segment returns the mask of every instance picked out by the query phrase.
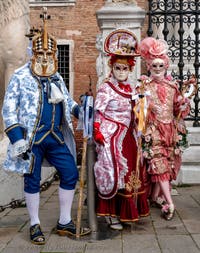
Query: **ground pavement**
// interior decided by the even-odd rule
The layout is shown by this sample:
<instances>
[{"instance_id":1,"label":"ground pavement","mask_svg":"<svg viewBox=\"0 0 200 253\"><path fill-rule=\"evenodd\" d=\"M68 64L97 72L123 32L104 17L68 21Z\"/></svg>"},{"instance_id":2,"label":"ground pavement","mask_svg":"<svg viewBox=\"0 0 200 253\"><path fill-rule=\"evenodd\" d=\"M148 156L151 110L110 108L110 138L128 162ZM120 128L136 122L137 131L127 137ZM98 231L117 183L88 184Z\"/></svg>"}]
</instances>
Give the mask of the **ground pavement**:
<instances>
[{"instance_id":1,"label":"ground pavement","mask_svg":"<svg viewBox=\"0 0 200 253\"><path fill-rule=\"evenodd\" d=\"M160 210L156 208L151 208L151 212L149 217L142 218L139 222L131 226L127 224L122 232L114 231L109 229L103 218L98 218L98 232L94 232L89 236L79 239L74 239L66 237L61 237L56 234L54 228L57 221L59 212L58 197L58 182L56 180L46 191L41 192L41 202L40 215L41 223L46 239L46 244L42 246L37 246L30 243L29 238L29 223L26 208L5 209L0 215L0 253L42 253L55 252L59 253L63 252L68 253L196 253L200 252L200 185L196 186L191 186L177 187L173 191L173 197L176 207L175 218L171 221L165 221L160 216ZM87 227L87 206L83 207L83 225ZM76 214L78 194L76 194L72 214L73 218L76 219Z\"/></svg>"}]
</instances>

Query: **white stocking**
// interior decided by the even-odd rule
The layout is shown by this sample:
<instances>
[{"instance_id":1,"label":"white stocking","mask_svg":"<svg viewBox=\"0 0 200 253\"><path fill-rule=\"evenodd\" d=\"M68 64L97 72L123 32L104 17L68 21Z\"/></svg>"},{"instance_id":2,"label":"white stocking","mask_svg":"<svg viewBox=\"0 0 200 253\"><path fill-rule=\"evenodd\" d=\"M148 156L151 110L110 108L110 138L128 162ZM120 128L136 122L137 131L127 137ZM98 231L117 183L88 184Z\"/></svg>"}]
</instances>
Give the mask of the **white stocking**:
<instances>
[{"instance_id":1,"label":"white stocking","mask_svg":"<svg viewBox=\"0 0 200 253\"><path fill-rule=\"evenodd\" d=\"M63 225L67 224L68 223L71 221L71 209L74 196L74 194L75 190L66 190L62 188L59 187L59 194L60 210L60 214L59 223Z\"/></svg>"},{"instance_id":2,"label":"white stocking","mask_svg":"<svg viewBox=\"0 0 200 253\"><path fill-rule=\"evenodd\" d=\"M160 181L159 184L160 182L160 186L163 193L168 204L171 205L173 204L173 201L171 195L170 189L170 185L169 181Z\"/></svg>"},{"instance_id":3,"label":"white stocking","mask_svg":"<svg viewBox=\"0 0 200 253\"><path fill-rule=\"evenodd\" d=\"M24 192L26 204L30 219L30 225L32 226L36 224L40 224L39 215L39 205L40 199L39 192L37 193L32 194L30 193Z\"/></svg>"},{"instance_id":4,"label":"white stocking","mask_svg":"<svg viewBox=\"0 0 200 253\"><path fill-rule=\"evenodd\" d=\"M156 182L153 187L153 190L151 196L153 201L156 201L159 195L161 188L160 190L160 186L158 182Z\"/></svg>"}]
</instances>

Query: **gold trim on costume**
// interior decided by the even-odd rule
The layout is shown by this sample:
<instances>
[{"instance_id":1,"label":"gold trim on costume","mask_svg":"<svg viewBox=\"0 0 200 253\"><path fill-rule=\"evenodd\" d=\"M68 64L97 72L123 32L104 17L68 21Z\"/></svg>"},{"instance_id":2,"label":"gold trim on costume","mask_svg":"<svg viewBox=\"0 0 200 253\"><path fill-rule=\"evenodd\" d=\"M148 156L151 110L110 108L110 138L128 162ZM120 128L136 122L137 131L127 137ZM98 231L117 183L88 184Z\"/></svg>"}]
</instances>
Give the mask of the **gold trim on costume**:
<instances>
[{"instance_id":1,"label":"gold trim on costume","mask_svg":"<svg viewBox=\"0 0 200 253\"><path fill-rule=\"evenodd\" d=\"M35 162L35 157L33 153L32 155L29 169L30 173L34 172L33 171L34 164Z\"/></svg>"},{"instance_id":2,"label":"gold trim on costume","mask_svg":"<svg viewBox=\"0 0 200 253\"><path fill-rule=\"evenodd\" d=\"M134 196L135 195L140 195L145 193L145 190L138 192L134 192L130 194L126 195L128 194L124 194L120 192L117 193L117 195L119 195L125 198L130 198Z\"/></svg>"},{"instance_id":3,"label":"gold trim on costume","mask_svg":"<svg viewBox=\"0 0 200 253\"><path fill-rule=\"evenodd\" d=\"M17 123L11 126L6 129L5 128L5 133L7 133L13 129L17 127L20 127L20 125L21 124Z\"/></svg>"},{"instance_id":4,"label":"gold trim on costume","mask_svg":"<svg viewBox=\"0 0 200 253\"><path fill-rule=\"evenodd\" d=\"M135 173L132 171L130 177L129 175L129 179L128 181L125 185L125 189L130 192L131 192L136 189L139 189L141 187L141 183L140 179L136 177Z\"/></svg>"}]
</instances>

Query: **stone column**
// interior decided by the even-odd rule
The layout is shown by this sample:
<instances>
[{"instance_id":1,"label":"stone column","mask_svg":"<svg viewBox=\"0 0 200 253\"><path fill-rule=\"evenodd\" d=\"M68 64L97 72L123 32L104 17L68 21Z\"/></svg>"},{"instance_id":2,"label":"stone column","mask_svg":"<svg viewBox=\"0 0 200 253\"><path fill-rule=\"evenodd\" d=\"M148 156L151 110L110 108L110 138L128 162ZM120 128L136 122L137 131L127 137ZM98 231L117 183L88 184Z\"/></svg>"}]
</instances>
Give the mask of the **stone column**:
<instances>
[{"instance_id":1,"label":"stone column","mask_svg":"<svg viewBox=\"0 0 200 253\"><path fill-rule=\"evenodd\" d=\"M24 36L29 30L29 4L28 0L8 0L4 1L0 1L0 27L1 31L0 40L0 103L0 112L2 109L2 105L5 92L8 83L12 73L18 68L24 64L26 60L26 51L28 44L28 39ZM3 170L3 162L5 158L7 149L8 142L8 138L3 133L4 128L2 118L0 113L0 181L0 205L4 205L9 204L12 199L21 199L23 196L23 178L15 174L7 173Z\"/></svg>"},{"instance_id":2,"label":"stone column","mask_svg":"<svg viewBox=\"0 0 200 253\"><path fill-rule=\"evenodd\" d=\"M127 29L134 33L139 41L141 37L141 27L144 21L145 15L145 11L138 6L137 5L136 1L132 0L107 0L105 4L101 9L96 12L97 20L101 33L97 37L96 46L99 51L99 55L96 62L96 66L98 78L97 87L101 84L103 79L107 77L109 73L109 68L107 64L108 58L104 53L103 49L104 41L108 34L116 29ZM130 77L133 82L136 82L140 75L140 56L137 59L135 68L133 72Z\"/></svg>"}]
</instances>

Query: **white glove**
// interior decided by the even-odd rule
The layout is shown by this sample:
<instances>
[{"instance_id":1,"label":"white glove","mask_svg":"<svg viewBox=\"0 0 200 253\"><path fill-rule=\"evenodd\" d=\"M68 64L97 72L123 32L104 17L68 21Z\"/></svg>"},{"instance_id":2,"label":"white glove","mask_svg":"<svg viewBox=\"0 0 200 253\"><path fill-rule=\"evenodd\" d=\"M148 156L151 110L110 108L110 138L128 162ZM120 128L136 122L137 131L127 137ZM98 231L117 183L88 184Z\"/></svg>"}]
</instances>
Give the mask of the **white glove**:
<instances>
[{"instance_id":1,"label":"white glove","mask_svg":"<svg viewBox=\"0 0 200 253\"><path fill-rule=\"evenodd\" d=\"M17 141L13 144L12 143L11 156L13 158L19 157L22 154L26 152L28 150L29 146L27 141L23 139L21 139Z\"/></svg>"}]
</instances>

